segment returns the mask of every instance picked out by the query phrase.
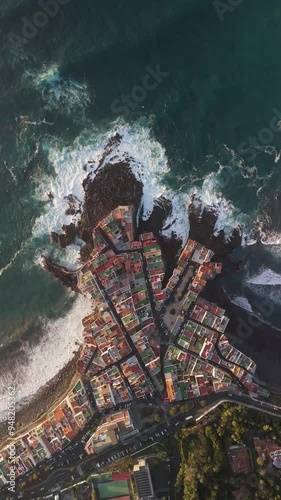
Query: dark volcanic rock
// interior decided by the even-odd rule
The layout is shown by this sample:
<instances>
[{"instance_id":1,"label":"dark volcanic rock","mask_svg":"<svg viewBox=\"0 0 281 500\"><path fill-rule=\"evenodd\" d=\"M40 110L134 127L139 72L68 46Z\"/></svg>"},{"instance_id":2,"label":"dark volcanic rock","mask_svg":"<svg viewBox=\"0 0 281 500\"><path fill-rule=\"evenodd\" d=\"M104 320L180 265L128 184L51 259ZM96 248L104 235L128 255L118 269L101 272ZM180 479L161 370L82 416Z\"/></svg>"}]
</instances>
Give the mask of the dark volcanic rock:
<instances>
[{"instance_id":1,"label":"dark volcanic rock","mask_svg":"<svg viewBox=\"0 0 281 500\"><path fill-rule=\"evenodd\" d=\"M42 260L43 266L46 270L56 278L64 285L71 288L73 290L80 293L80 292L77 286L77 276L76 272L70 271L63 266L57 264L53 262L51 258L46 256L42 256Z\"/></svg>"},{"instance_id":2,"label":"dark volcanic rock","mask_svg":"<svg viewBox=\"0 0 281 500\"><path fill-rule=\"evenodd\" d=\"M64 234L51 233L52 240L64 248L75 240L78 235L85 243L81 250L81 258L83 262L87 261L93 248L92 228L96 226L104 217L119 205L133 205L137 210L143 193L143 184L135 178L130 166L134 159L124 156L123 160L116 163L111 163L112 154L119 145L122 138L119 134L115 134L108 142L96 168L94 180L89 175L83 183L85 194L82 216L77 228L74 223L63 227ZM201 207L193 202L188 208L188 215L190 223L190 232L189 237L200 242L213 250L218 260L223 260L224 270L228 269L231 272L239 267L239 263L233 263L229 257L233 250L241 244L241 238L239 230L234 230L232 237L229 241L225 241L223 230L216 236L214 236L214 228L217 220L217 216L214 210L204 210L201 215ZM183 242L172 231L172 238L168 239L162 236L163 229L167 229L167 219L171 227L172 202L163 197L155 201L155 205L151 215L145 222L140 214L140 220L138 230L138 235L146 231L152 231L159 241L166 270L166 280L171 274L176 264L178 255ZM81 209L81 205L75 197L70 195L68 199L70 213L78 213Z\"/></svg>"},{"instance_id":3,"label":"dark volcanic rock","mask_svg":"<svg viewBox=\"0 0 281 500\"><path fill-rule=\"evenodd\" d=\"M50 237L53 242L58 245L62 247L63 248L65 248L64 239L65 239L65 235L61 235L57 233L52 231L50 234Z\"/></svg>"},{"instance_id":4,"label":"dark volcanic rock","mask_svg":"<svg viewBox=\"0 0 281 500\"><path fill-rule=\"evenodd\" d=\"M78 233L78 231L74 223L70 223L72 224L62 226L62 230L65 232L61 234L59 234L55 232L51 232L51 238L54 243L58 244L61 248L65 248L72 243L73 243Z\"/></svg>"},{"instance_id":5,"label":"dark volcanic rock","mask_svg":"<svg viewBox=\"0 0 281 500\"><path fill-rule=\"evenodd\" d=\"M84 231L96 226L106 215L119 205L133 205L138 208L143 192L143 187L141 182L136 179L132 172L128 163L125 161L115 164L106 164L98 173L92 181L88 180L84 184L85 194L84 209L79 227L80 234Z\"/></svg>"},{"instance_id":6,"label":"dark volcanic rock","mask_svg":"<svg viewBox=\"0 0 281 500\"><path fill-rule=\"evenodd\" d=\"M90 175L84 180L83 185L85 193L83 212L78 226L79 236L85 243L93 248L92 229L108 214L119 205L133 205L138 208L143 192L143 184L135 178L130 167L131 158L126 158L118 163L110 164L109 156L120 143L122 138L118 133L110 138L95 170L95 176L93 180ZM88 250L84 248L84 254Z\"/></svg>"},{"instance_id":7,"label":"dark volcanic rock","mask_svg":"<svg viewBox=\"0 0 281 500\"><path fill-rule=\"evenodd\" d=\"M230 343L251 358L257 363L257 375L262 382L272 385L271 389L280 391L281 385L280 358L281 360L281 330L278 330L269 323L265 322L264 318L241 308L232 302L223 288L221 278L217 277L212 281L208 282L203 294L206 299L217 304L226 310L226 314L230 319L225 333Z\"/></svg>"},{"instance_id":8,"label":"dark volcanic rock","mask_svg":"<svg viewBox=\"0 0 281 500\"><path fill-rule=\"evenodd\" d=\"M143 209L140 210L140 221L138 229L138 235L139 235L147 231L152 231L154 235L158 237L162 231L165 219L171 215L172 205L171 201L161 197L156 201L152 212L150 216L147 220L143 220L142 217Z\"/></svg>"},{"instance_id":9,"label":"dark volcanic rock","mask_svg":"<svg viewBox=\"0 0 281 500\"><path fill-rule=\"evenodd\" d=\"M230 239L226 242L224 231L220 231L216 237L214 234L214 229L217 219L217 214L212 208L203 210L201 215L201 206L196 206L192 204L188 207L189 220L190 222L190 230L189 237L192 239L197 241L211 249L219 259L225 257L233 252L233 250L241 245L241 234L239 228L235 228Z\"/></svg>"},{"instance_id":10,"label":"dark volcanic rock","mask_svg":"<svg viewBox=\"0 0 281 500\"><path fill-rule=\"evenodd\" d=\"M122 136L118 133L117 133L112 137L110 138L104 150L104 152L99 162L97 169L98 170L101 168L106 158L120 143L122 139Z\"/></svg>"},{"instance_id":11,"label":"dark volcanic rock","mask_svg":"<svg viewBox=\"0 0 281 500\"><path fill-rule=\"evenodd\" d=\"M143 186L141 182L136 179L131 170L130 165L132 159L128 157L118 163L112 164L110 162L106 163L107 158L120 143L122 137L116 133L109 141L99 162L95 171L96 174L93 180L88 176L83 183L85 193L83 211L82 210L82 205L76 197L72 195L66 197L69 207L65 214L72 215L82 214L81 219L77 226L73 223L62 227L63 233L59 234L55 232L51 232L51 240L64 249L75 240L77 235L86 243L81 249L81 259L83 262L87 261L93 248L93 243L92 230L98 223L101 220L119 205L132 205L138 208L143 192ZM73 289L77 289L77 278L76 274L71 272L59 265L54 263L50 258L44 257L44 267L63 283Z\"/></svg>"},{"instance_id":12,"label":"dark volcanic rock","mask_svg":"<svg viewBox=\"0 0 281 500\"><path fill-rule=\"evenodd\" d=\"M241 243L241 237L239 229L234 229L232 236L227 242L223 231L214 237L214 230L217 220L217 215L212 208L204 210L202 214L200 206L191 203L187 210L190 224L189 238L196 240L214 251L216 259L223 263L224 274L237 271L241 267L241 262L235 262L230 257L234 249L239 247ZM161 249L166 271L164 285L171 274L177 262L177 257L183 243L174 232L171 239L164 238L161 233L165 226L165 220L171 215L172 209L172 202L163 197L156 201L153 211L149 219L145 221L141 219L138 230L138 234L148 231L152 231L157 238Z\"/></svg>"},{"instance_id":13,"label":"dark volcanic rock","mask_svg":"<svg viewBox=\"0 0 281 500\"><path fill-rule=\"evenodd\" d=\"M90 255L93 248L91 244L88 243L88 244L83 245L80 251L80 257L82 262L86 262L90 259Z\"/></svg>"},{"instance_id":14,"label":"dark volcanic rock","mask_svg":"<svg viewBox=\"0 0 281 500\"><path fill-rule=\"evenodd\" d=\"M81 214L82 210L81 206L83 205L81 203L75 195L71 194L68 194L70 195L63 197L67 200L68 204L68 208L65 212L66 215L72 215Z\"/></svg>"},{"instance_id":15,"label":"dark volcanic rock","mask_svg":"<svg viewBox=\"0 0 281 500\"><path fill-rule=\"evenodd\" d=\"M235 228L230 238L226 241L224 231L220 231L216 237L214 234L214 229L218 217L214 209L210 208L205 208L201 215L201 206L196 206L191 203L188 209L190 228L189 237L194 240L199 242L212 250L215 254L213 260L223 263L223 276L229 275L241 269L244 260L233 260L232 254L235 249L240 247L241 243L241 234L239 228Z\"/></svg>"}]
</instances>

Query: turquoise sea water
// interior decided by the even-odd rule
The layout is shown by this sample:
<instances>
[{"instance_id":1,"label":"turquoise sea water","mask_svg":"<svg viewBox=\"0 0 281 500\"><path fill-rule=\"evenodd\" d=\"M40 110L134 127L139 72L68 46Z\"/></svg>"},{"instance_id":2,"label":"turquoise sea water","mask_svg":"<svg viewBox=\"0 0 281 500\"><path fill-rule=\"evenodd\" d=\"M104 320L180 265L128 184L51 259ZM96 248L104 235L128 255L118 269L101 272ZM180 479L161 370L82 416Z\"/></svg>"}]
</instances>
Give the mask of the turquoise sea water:
<instances>
[{"instance_id":1,"label":"turquoise sea water","mask_svg":"<svg viewBox=\"0 0 281 500\"><path fill-rule=\"evenodd\" d=\"M0 7L1 50L0 73L0 205L1 209L0 232L0 308L0 343L4 344L35 328L39 320L56 318L71 307L74 298L43 272L37 262L42 251L54 252L64 262L69 262L73 257L52 249L47 232L60 226L59 211L52 210L45 194L51 188L62 198L75 183L75 164L79 170L79 151L86 161L99 151L104 137L118 123L132 127L127 135L129 153L135 152L138 139L145 136L147 142L158 141L160 149L152 148L151 158L147 162L147 177L154 160L163 166L160 156L165 153L169 168L158 169L158 179L166 188L187 196L195 190L202 195L205 205L215 203L220 206L220 227L233 227L237 224L243 224L245 235L249 235L253 225L267 219L269 231L263 238L271 245L254 245L244 250L246 256L250 252L251 260L239 277L227 285L233 295L252 297L254 293L260 297L271 295L276 305L276 316L271 321L279 322L278 308L281 303L281 276L280 263L281 228L280 209L281 177L278 153L281 135L278 122L281 118L281 75L280 56L281 8L276 1L244 0L221 20L211 0L154 0L138 2L106 0L97 5L88 0L66 2L42 20L37 14L43 10L38 2L5 0ZM158 66L165 75L147 93L135 88L143 86L144 77ZM121 97L132 93L140 99L132 107L120 107ZM273 272L277 285L265 285L263 272ZM255 275L262 275L256 288L247 282ZM37 29L29 26L35 18L45 25ZM274 130L270 133L272 120L275 115ZM24 32L29 34L29 39L21 38ZM224 173L228 165L231 175ZM247 148L250 141L255 149ZM260 133L265 127L270 131Z\"/></svg>"}]
</instances>

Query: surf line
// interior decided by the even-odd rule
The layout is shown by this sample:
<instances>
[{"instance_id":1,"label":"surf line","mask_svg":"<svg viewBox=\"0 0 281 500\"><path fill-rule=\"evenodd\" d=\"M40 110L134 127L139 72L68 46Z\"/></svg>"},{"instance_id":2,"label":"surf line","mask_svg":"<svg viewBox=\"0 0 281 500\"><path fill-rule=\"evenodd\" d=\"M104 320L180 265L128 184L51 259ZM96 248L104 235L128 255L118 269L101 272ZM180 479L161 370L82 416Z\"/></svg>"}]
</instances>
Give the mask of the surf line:
<instances>
[{"instance_id":1,"label":"surf line","mask_svg":"<svg viewBox=\"0 0 281 500\"><path fill-rule=\"evenodd\" d=\"M26 243L20 246L22 247L18 250L16 252L12 258L11 259L9 263L4 267L0 269L0 278L4 273L4 272L11 268L13 265L16 259L21 252L27 247L28 243L27 241Z\"/></svg>"}]
</instances>

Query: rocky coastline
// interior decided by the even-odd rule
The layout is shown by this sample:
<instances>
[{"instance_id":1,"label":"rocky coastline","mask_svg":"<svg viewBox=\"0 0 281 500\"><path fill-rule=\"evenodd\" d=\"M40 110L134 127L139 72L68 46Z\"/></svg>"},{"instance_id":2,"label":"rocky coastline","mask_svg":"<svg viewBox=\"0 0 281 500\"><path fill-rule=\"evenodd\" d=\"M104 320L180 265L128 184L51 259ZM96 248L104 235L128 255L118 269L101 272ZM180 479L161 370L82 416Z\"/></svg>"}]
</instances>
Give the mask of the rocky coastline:
<instances>
[{"instance_id":1,"label":"rocky coastline","mask_svg":"<svg viewBox=\"0 0 281 500\"><path fill-rule=\"evenodd\" d=\"M154 209L147 220L142 219L142 209L140 205L144 186L135 177L130 167L131 158L118 163L110 163L108 156L120 142L121 138L117 133L108 143L96 169L94 178L89 174L83 184L85 195L83 207L69 196L69 210L74 219L70 225L62 227L61 234L51 233L50 237L54 243L63 248L74 242L76 237L82 239L85 245L81 247L81 263L87 260L94 246L91 229L111 211L119 205L133 205L138 213L137 238L143 231L152 231L159 241L166 270L165 281L169 278L176 264L182 241L173 233L170 239L163 237L162 231L165 220L171 215L172 203L163 197L155 201ZM230 239L226 240L223 230L214 236L214 230L217 219L216 211L210 208L202 210L198 202L192 201L187 210L190 226L189 237L211 248L215 253L215 259L223 263L223 274L207 284L205 297L225 308L230 319L230 341L256 361L259 367L257 374L261 381L273 385L277 389L281 387L276 370L277 357L274 353L277 348L277 338L281 333L262 321L249 338L244 338L242 344L238 334L239 318L243 317L245 321L249 321L249 313L232 303L222 286L222 277L238 270L243 262L233 260L232 254L241 244L241 235L238 227L234 230ZM18 412L18 421L21 428L39 418L67 391L76 372L77 353L62 371L35 395L33 401ZM58 264L46 255L41 257L44 269L66 286L77 292L77 273ZM5 426L0 423L0 440L5 437ZM78 223L74 222L77 215ZM276 363L272 363L274 357Z\"/></svg>"},{"instance_id":2,"label":"rocky coastline","mask_svg":"<svg viewBox=\"0 0 281 500\"><path fill-rule=\"evenodd\" d=\"M135 177L129 165L133 160L129 157L121 163L110 163L109 156L120 143L121 137L117 133L109 141L95 171L96 175L92 180L89 174L84 183L85 199L81 218L76 227L63 228L66 239L68 234L77 234L85 243L81 250L81 261L86 261L93 247L91 228L118 205L127 204L133 205L138 213L137 237L145 231L152 231L159 241L165 266L166 272L164 283L168 280L176 264L178 255L183 242L173 232L170 239L163 237L162 230L165 222L172 212L172 203L164 197L155 200L153 211L147 221L142 218L141 198L143 193L143 186ZM243 267L243 261L233 259L233 251L241 246L241 233L239 227L234 230L230 238L226 239L223 230L216 234L215 227L218 216L214 208L201 208L199 200L193 199L187 209L190 227L189 237L212 249L215 254L214 259L223 263L223 274L207 285L206 294L210 301L217 303L226 309L230 319L230 341L236 338L236 346L255 360L259 367L257 374L261 380L277 388L281 386L276 363L281 359L281 352L276 356L280 348L276 339L281 337L281 331L277 330L260 317L258 325L250 336L243 339L239 338L239 322L242 317L244 322L249 322L249 313L231 302L222 285L223 277L231 275ZM74 279L65 268L54 263L48 258L46 269L50 272L64 284L73 288Z\"/></svg>"},{"instance_id":3,"label":"rocky coastline","mask_svg":"<svg viewBox=\"0 0 281 500\"><path fill-rule=\"evenodd\" d=\"M81 352L78 351L73 358L73 359L68 362L63 369L35 394L26 403L22 402L20 407L16 413L16 433L20 434L29 427L32 428L35 422L38 422L45 419L53 406L64 398L69 390L75 382L77 376L76 371L76 364ZM3 447L8 436L7 422L3 420L0 424L0 446Z\"/></svg>"},{"instance_id":4,"label":"rocky coastline","mask_svg":"<svg viewBox=\"0 0 281 500\"><path fill-rule=\"evenodd\" d=\"M266 385L274 392L279 393L281 389L281 372L280 368L281 358L281 330L274 327L261 316L245 310L231 301L224 288L221 278L215 278L215 280L207 284L203 295L210 301L214 301L220 306L226 309L226 313L230 320L227 329L226 334L231 344L253 359L257 365L256 377L261 385Z\"/></svg>"},{"instance_id":5,"label":"rocky coastline","mask_svg":"<svg viewBox=\"0 0 281 500\"><path fill-rule=\"evenodd\" d=\"M80 293L77 284L77 273L69 270L63 266L56 263L48 256L42 256L42 265L44 269L50 273L53 277L57 279L65 286L71 288L74 292Z\"/></svg>"}]
</instances>

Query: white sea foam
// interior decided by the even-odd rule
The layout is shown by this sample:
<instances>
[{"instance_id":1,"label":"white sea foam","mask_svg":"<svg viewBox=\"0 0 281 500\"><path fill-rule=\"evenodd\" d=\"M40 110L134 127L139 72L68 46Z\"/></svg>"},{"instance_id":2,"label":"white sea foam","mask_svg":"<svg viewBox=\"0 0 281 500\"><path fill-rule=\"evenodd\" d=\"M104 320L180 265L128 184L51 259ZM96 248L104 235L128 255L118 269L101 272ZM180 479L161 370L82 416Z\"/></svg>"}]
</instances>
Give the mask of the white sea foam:
<instances>
[{"instance_id":1,"label":"white sea foam","mask_svg":"<svg viewBox=\"0 0 281 500\"><path fill-rule=\"evenodd\" d=\"M257 274L251 277L249 277L246 281L247 284L254 285L261 285L265 286L269 285L273 286L274 285L281 285L281 274L279 274L270 269L266 268L262 270Z\"/></svg>"},{"instance_id":2,"label":"white sea foam","mask_svg":"<svg viewBox=\"0 0 281 500\"><path fill-rule=\"evenodd\" d=\"M251 305L246 297L242 296L238 296L232 299L232 303L236 304L237 305L247 311L252 312L253 312Z\"/></svg>"},{"instance_id":3,"label":"white sea foam","mask_svg":"<svg viewBox=\"0 0 281 500\"><path fill-rule=\"evenodd\" d=\"M239 224L244 225L244 215L239 213L238 211L230 201L225 198L220 190L218 174L220 172L213 172L205 177L202 184L202 187L194 189L195 196L201 206L201 207L203 213L204 208L211 208L217 216L216 224L214 230L214 234L217 235L222 230L224 231L226 240L230 237L233 231Z\"/></svg>"},{"instance_id":4,"label":"white sea foam","mask_svg":"<svg viewBox=\"0 0 281 500\"><path fill-rule=\"evenodd\" d=\"M131 169L135 176L143 185L143 194L141 202L142 216L143 220L148 220L158 199L163 196L172 202L172 213L164 223L163 236L170 238L173 233L180 239L185 242L188 236L189 230L189 223L187 213L187 208L191 198L190 193L182 194L176 194L164 184L164 175L170 172L168 161L164 147L152 137L151 131L149 125L137 123L132 126L125 124L120 125L116 123L116 131L122 136L122 140L107 159L113 164L131 157L130 163Z\"/></svg>"},{"instance_id":5,"label":"white sea foam","mask_svg":"<svg viewBox=\"0 0 281 500\"><path fill-rule=\"evenodd\" d=\"M17 258L28 245L30 240L28 240L23 244L22 244L20 249L15 252L15 253L10 260L4 267L0 268L0 277L8 270L12 267L14 263Z\"/></svg>"},{"instance_id":6,"label":"white sea foam","mask_svg":"<svg viewBox=\"0 0 281 500\"><path fill-rule=\"evenodd\" d=\"M88 174L94 177L108 140L118 132L122 138L120 143L108 155L106 160L113 164L125 160L129 161L130 166L137 179L144 183L142 203L144 217L147 219L150 215L157 199L162 196L172 202L172 214L165 220L162 235L168 238L174 233L185 242L188 237L189 230L187 208L193 194L203 203L203 207L212 207L218 215L216 230L225 229L227 236L237 224L235 209L231 203L227 201L219 191L215 173L205 178L201 189L188 188L186 192L176 193L165 185L164 178L170 171L164 147L152 137L150 125L146 120L129 125L117 120L108 131L97 133L95 128L88 128L69 146L53 142L45 143L44 147L53 168L53 175L43 178L36 192L38 199L46 201L44 213L36 220L33 230L33 237L41 238L53 231L61 232L62 225L72 222L73 216L64 214L69 205L65 197L72 194L82 203L84 198L82 183ZM12 380L16 380L18 391L17 399L29 398L53 377L71 358L76 347L75 342L81 341L82 331L81 319L89 312L90 305L79 298L66 317L48 324L44 338L31 352L26 348L24 362L14 363L13 372L3 374L0 395L4 396L4 387ZM59 255L59 261L68 267L77 265L79 241L64 251L55 250ZM52 193L53 199L48 201L48 192ZM4 408L2 398L0 410ZM76 221L80 215L76 215Z\"/></svg>"},{"instance_id":7,"label":"white sea foam","mask_svg":"<svg viewBox=\"0 0 281 500\"><path fill-rule=\"evenodd\" d=\"M64 214L68 206L65 197L70 194L74 194L82 204L84 196L82 182L89 173L92 179L96 174L96 170L108 141L114 134L119 133L122 138L120 144L116 145L107 155L105 161L114 165L122 161L128 161L132 171L138 180L143 183L143 196L141 202L141 206L143 210L143 217L146 221L151 214L157 198L163 196L172 202L172 215L164 222L163 236L169 238L174 232L184 243L188 237L189 227L187 208L194 194L203 207L212 208L216 213L218 218L215 229L216 234L223 229L227 238L231 235L233 228L237 226L239 218L238 213L232 203L225 199L220 191L216 173L208 175L204 180L201 188L187 188L186 192L176 193L164 183L165 176L170 170L165 150L163 146L153 138L149 121L142 120L130 126L118 119L112 126L110 130L97 134L95 129L87 129L74 142L71 147L61 146L54 143L44 145L54 170L54 175L42 180L41 184L37 191L37 197L47 200L47 192L51 192L54 198L52 203L46 203L45 212L37 219L33 231L35 236L47 235L51 230L60 232L63 224L69 224L74 217Z\"/></svg>"},{"instance_id":8,"label":"white sea foam","mask_svg":"<svg viewBox=\"0 0 281 500\"><path fill-rule=\"evenodd\" d=\"M128 157L128 155L132 158L131 167L136 178L144 184L144 193L142 201L143 209L143 219L147 220L151 214L154 206L155 200L161 196L169 194L163 180L164 175L169 172L169 168L165 150L163 146L152 137L150 128L147 125L143 126L138 123L132 126L126 124L119 126L117 130L122 137L121 143L113 152L111 156L112 162L117 162Z\"/></svg>"},{"instance_id":9,"label":"white sea foam","mask_svg":"<svg viewBox=\"0 0 281 500\"><path fill-rule=\"evenodd\" d=\"M34 236L38 237L48 234L52 231L61 232L62 224L68 224L73 221L73 216L64 214L69 205L65 197L73 193L82 204L84 197L84 193L82 185L83 181L88 174L93 178L106 144L111 136L118 132L122 137L121 143L106 157L106 161L115 164L129 158L129 164L136 178L144 184L144 191L141 203L143 207L143 216L146 220L151 214L156 199L163 195L174 202L173 207L174 232L185 241L188 233L188 219L186 214L187 200L182 196L175 195L172 191L167 189L163 181L163 177L169 170L165 149L151 137L150 128L139 124L132 126L116 122L109 132L105 132L98 135L90 131L77 138L72 147L59 147L54 144L45 144L45 149L48 153L49 160L54 169L54 175L42 179L36 193L37 197L46 201L45 212L36 220L33 230ZM52 193L53 201L48 203L48 192Z\"/></svg>"},{"instance_id":10,"label":"white sea foam","mask_svg":"<svg viewBox=\"0 0 281 500\"><path fill-rule=\"evenodd\" d=\"M250 232L250 234L243 233L242 242L242 246L252 246L256 244L257 242L257 237L253 237Z\"/></svg>"},{"instance_id":11,"label":"white sea foam","mask_svg":"<svg viewBox=\"0 0 281 500\"><path fill-rule=\"evenodd\" d=\"M278 304L280 307L281 299L281 274L277 273L271 269L264 267L263 266L255 275L249 276L246 278L244 283L246 287L250 289L253 294L259 298L264 299L262 300L270 301L274 304Z\"/></svg>"},{"instance_id":12,"label":"white sea foam","mask_svg":"<svg viewBox=\"0 0 281 500\"><path fill-rule=\"evenodd\" d=\"M82 264L80 258L80 251L81 247L85 243L77 238L76 238L73 244L69 245L64 249L55 249L54 259L56 262L70 270L76 270L80 268Z\"/></svg>"},{"instance_id":13,"label":"white sea foam","mask_svg":"<svg viewBox=\"0 0 281 500\"><path fill-rule=\"evenodd\" d=\"M162 236L168 239L175 235L182 240L183 244L187 241L189 233L189 220L187 210L189 205L191 201L191 195L182 193L174 196L169 196L172 202L172 211L170 215L165 219L163 224L163 228L161 232Z\"/></svg>"},{"instance_id":14,"label":"white sea foam","mask_svg":"<svg viewBox=\"0 0 281 500\"><path fill-rule=\"evenodd\" d=\"M266 286L262 283L261 285L248 283L246 285L257 298L267 302L269 301L274 304L278 305L278 307L280 307L281 301L281 287L279 286L269 286L271 285Z\"/></svg>"},{"instance_id":15,"label":"white sea foam","mask_svg":"<svg viewBox=\"0 0 281 500\"><path fill-rule=\"evenodd\" d=\"M262 244L266 246L271 246L280 245L281 243L281 233L277 231L267 231L265 232L261 232L261 237L260 239Z\"/></svg>"},{"instance_id":16,"label":"white sea foam","mask_svg":"<svg viewBox=\"0 0 281 500\"><path fill-rule=\"evenodd\" d=\"M9 385L16 385L16 401L18 403L24 400L29 400L37 391L51 380L73 357L73 353L77 351L82 342L82 330L83 332L82 320L91 310L91 303L79 295L68 313L59 319L47 323L44 336L36 346L30 348L29 344L25 345L23 353L19 353L19 360L11 365L9 364L8 369L1 370L0 387L0 419L4 420L5 416L7 392Z\"/></svg>"},{"instance_id":17,"label":"white sea foam","mask_svg":"<svg viewBox=\"0 0 281 500\"><path fill-rule=\"evenodd\" d=\"M44 103L44 108L48 111L54 111L66 115L71 115L74 120L84 115L87 108L90 104L93 96L91 95L89 87L86 82L79 82L71 78L62 76L57 65L55 63L50 65L44 65L40 70L34 69L25 71L23 78L27 81L31 81L33 86L36 88Z\"/></svg>"},{"instance_id":18,"label":"white sea foam","mask_svg":"<svg viewBox=\"0 0 281 500\"><path fill-rule=\"evenodd\" d=\"M64 224L70 224L73 220L73 216L64 214L68 208L67 196L73 194L83 205L84 193L82 183L88 173L82 168L90 161L98 159L98 155L102 153L105 142L105 138L101 137L96 140L93 134L91 143L82 145L80 143L80 137L75 141L73 147L59 147L53 143L49 144L45 143L44 148L48 155L49 161L52 165L54 170L54 175L42 178L40 185L37 189L36 196L41 200L46 200L45 212L36 220L33 230L34 236L39 237L48 234L52 231L61 232L61 229ZM53 195L53 200L47 203L49 191Z\"/></svg>"}]
</instances>

